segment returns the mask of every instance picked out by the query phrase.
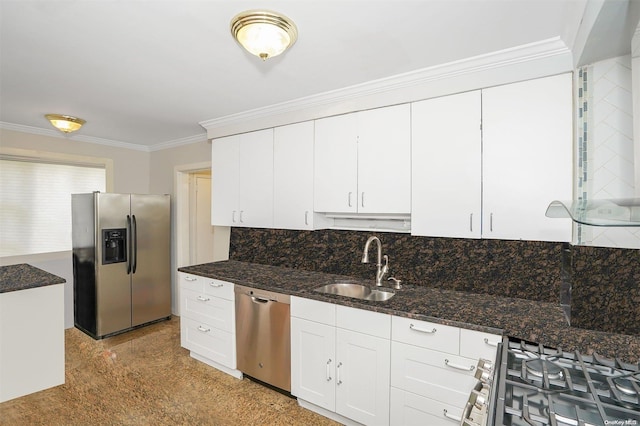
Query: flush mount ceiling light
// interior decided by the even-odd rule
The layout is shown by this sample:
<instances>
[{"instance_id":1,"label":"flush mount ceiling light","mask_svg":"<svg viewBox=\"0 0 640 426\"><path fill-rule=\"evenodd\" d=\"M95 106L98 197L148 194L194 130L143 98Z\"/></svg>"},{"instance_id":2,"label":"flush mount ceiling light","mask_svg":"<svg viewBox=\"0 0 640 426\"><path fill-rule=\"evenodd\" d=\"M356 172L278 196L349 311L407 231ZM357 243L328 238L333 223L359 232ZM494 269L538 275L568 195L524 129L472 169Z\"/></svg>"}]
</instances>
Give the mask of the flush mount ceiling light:
<instances>
[{"instance_id":1,"label":"flush mount ceiling light","mask_svg":"<svg viewBox=\"0 0 640 426\"><path fill-rule=\"evenodd\" d=\"M76 131L82 127L82 125L87 122L83 119L67 115L53 114L46 114L45 116L51 123L55 127L61 131L65 133L70 133Z\"/></svg>"},{"instance_id":2,"label":"flush mount ceiling light","mask_svg":"<svg viewBox=\"0 0 640 426\"><path fill-rule=\"evenodd\" d=\"M234 38L249 52L265 60L283 53L286 49L294 44L297 38L297 27L290 19L285 16L272 11L262 10L249 10L236 15L231 22L231 32Z\"/></svg>"}]
</instances>

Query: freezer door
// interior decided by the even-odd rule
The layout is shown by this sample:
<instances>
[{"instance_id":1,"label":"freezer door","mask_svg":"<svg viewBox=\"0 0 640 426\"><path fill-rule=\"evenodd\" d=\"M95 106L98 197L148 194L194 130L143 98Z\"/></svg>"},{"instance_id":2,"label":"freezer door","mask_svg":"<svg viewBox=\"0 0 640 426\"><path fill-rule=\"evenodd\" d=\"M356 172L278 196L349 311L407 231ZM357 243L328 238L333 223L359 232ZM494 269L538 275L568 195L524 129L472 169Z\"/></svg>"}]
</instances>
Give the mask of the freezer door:
<instances>
[{"instance_id":1,"label":"freezer door","mask_svg":"<svg viewBox=\"0 0 640 426\"><path fill-rule=\"evenodd\" d=\"M97 223L96 262L96 336L102 336L123 330L131 327L131 291L130 276L126 273L130 258L126 262L114 263L102 263L104 246L102 239L103 229L118 229L127 228L127 217L130 213L130 194L95 193ZM131 253L127 253L128 258Z\"/></svg>"},{"instance_id":2,"label":"freezer door","mask_svg":"<svg viewBox=\"0 0 640 426\"><path fill-rule=\"evenodd\" d=\"M132 314L132 327L170 316L171 312L170 238L170 200L168 195L147 195L131 194L132 229L134 251L132 255L132 284L131 288Z\"/></svg>"}]
</instances>

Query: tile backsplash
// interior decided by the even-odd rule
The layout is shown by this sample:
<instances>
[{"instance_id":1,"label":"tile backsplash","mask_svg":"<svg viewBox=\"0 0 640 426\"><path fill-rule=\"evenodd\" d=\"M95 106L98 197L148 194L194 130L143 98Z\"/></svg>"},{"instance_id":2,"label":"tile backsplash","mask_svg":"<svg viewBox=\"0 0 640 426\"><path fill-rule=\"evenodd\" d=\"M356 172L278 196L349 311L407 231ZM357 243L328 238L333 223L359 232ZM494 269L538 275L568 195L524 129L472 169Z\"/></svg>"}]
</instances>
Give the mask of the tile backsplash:
<instances>
[{"instance_id":1,"label":"tile backsplash","mask_svg":"<svg viewBox=\"0 0 640 426\"><path fill-rule=\"evenodd\" d=\"M564 243L478 239L429 238L396 233L331 230L300 231L246 228L232 228L229 259L353 276L375 280L375 264L362 264L361 259L365 242L370 235L377 235L383 243L383 254L390 256L390 274L409 284L535 300L544 302L570 304L571 325L578 327L627 334L640 334L640 251L632 249L574 246ZM370 254L374 263L376 253L374 244Z\"/></svg>"}]
</instances>

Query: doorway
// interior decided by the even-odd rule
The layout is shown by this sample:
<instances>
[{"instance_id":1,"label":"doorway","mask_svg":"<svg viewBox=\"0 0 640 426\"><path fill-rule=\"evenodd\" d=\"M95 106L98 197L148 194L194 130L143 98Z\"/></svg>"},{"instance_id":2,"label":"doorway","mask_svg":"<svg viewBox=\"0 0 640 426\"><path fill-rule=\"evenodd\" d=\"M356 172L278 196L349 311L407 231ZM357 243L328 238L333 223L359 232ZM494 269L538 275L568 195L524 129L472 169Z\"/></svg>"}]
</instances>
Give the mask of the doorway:
<instances>
[{"instance_id":1,"label":"doorway","mask_svg":"<svg viewBox=\"0 0 640 426\"><path fill-rule=\"evenodd\" d=\"M211 224L211 171L189 173L189 239L190 243L189 252L189 264L200 264L214 261L214 228Z\"/></svg>"},{"instance_id":2,"label":"doorway","mask_svg":"<svg viewBox=\"0 0 640 426\"><path fill-rule=\"evenodd\" d=\"M179 278L177 269L180 267L229 259L229 249L230 227L211 226L211 180L216 178L211 171L211 162L175 166L174 182L175 202L175 226L174 230L175 252L175 272L172 313L179 315L179 297L180 293Z\"/></svg>"}]
</instances>

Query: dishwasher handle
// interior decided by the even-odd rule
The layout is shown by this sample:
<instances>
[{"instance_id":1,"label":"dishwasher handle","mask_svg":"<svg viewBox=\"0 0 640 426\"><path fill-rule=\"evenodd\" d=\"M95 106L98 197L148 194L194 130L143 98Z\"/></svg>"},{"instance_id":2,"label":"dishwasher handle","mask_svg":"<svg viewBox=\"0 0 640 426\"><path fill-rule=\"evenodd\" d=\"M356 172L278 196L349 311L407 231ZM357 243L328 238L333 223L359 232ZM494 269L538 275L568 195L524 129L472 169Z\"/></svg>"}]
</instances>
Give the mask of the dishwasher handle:
<instances>
[{"instance_id":1,"label":"dishwasher handle","mask_svg":"<svg viewBox=\"0 0 640 426\"><path fill-rule=\"evenodd\" d=\"M257 303L262 304L269 303L271 300L256 296L250 296L253 303Z\"/></svg>"}]
</instances>

